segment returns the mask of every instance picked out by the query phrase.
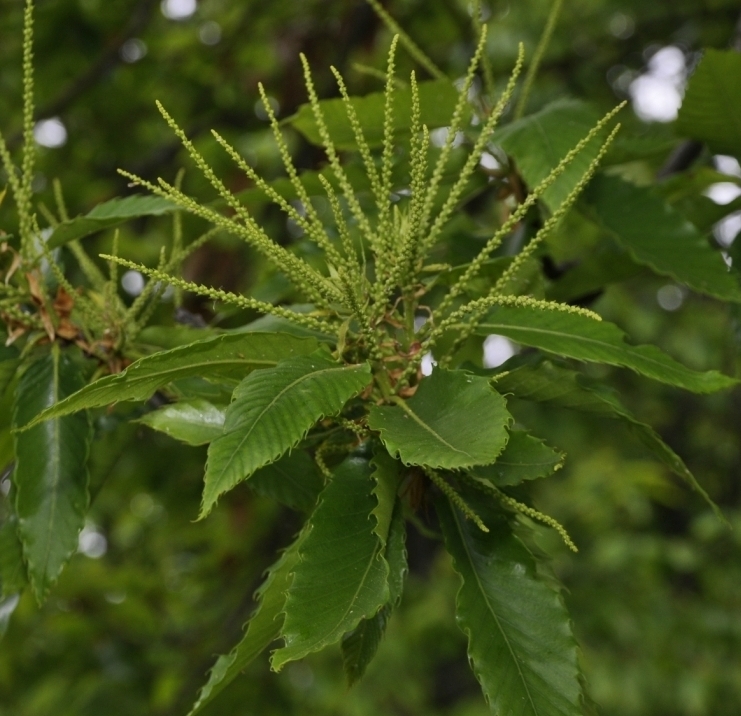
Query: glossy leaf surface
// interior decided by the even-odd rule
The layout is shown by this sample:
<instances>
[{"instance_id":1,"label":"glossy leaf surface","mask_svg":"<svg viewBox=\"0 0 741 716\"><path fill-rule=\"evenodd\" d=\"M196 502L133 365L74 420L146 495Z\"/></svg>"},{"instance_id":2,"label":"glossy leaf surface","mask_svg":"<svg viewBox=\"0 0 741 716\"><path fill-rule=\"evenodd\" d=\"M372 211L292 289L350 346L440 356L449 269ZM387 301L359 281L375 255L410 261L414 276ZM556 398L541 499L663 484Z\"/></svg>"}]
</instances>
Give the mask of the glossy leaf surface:
<instances>
[{"instance_id":1,"label":"glossy leaf surface","mask_svg":"<svg viewBox=\"0 0 741 716\"><path fill-rule=\"evenodd\" d=\"M629 251L636 261L649 266L657 273L669 276L695 290L723 299L741 301L741 286L726 264L720 252L712 248L706 238L686 219L661 198L646 188L636 186L615 176L599 175L591 182L584 196L598 222Z\"/></svg>"},{"instance_id":2,"label":"glossy leaf surface","mask_svg":"<svg viewBox=\"0 0 741 716\"><path fill-rule=\"evenodd\" d=\"M285 605L285 621L281 635L285 641L285 646L273 653L271 664L274 670L280 670L285 663L298 659L339 641L345 633L356 628L362 619L374 616L389 599L388 566L383 555L384 546L377 532L380 505L374 495L373 469L367 460L351 455L336 469L330 482L323 492L318 506L310 519L310 531L300 550L300 556Z\"/></svg>"},{"instance_id":3,"label":"glossy leaf surface","mask_svg":"<svg viewBox=\"0 0 741 716\"><path fill-rule=\"evenodd\" d=\"M276 367L253 374L244 379L234 391L234 399L227 409L223 433L209 445L201 517L208 513L221 495L249 476L256 470L272 462L297 444L314 424L323 417L337 414L349 399L363 390L371 381L370 365L366 364L345 366L317 354L285 360Z\"/></svg>"},{"instance_id":4,"label":"glossy leaf surface","mask_svg":"<svg viewBox=\"0 0 741 716\"><path fill-rule=\"evenodd\" d=\"M506 520L483 500L476 502L468 494L466 498L491 530L485 534L445 499L439 495L436 505L447 548L452 555L454 568L463 579L456 605L458 624L469 639L468 653L475 674L494 713L521 716L581 716L581 696L576 643L572 635L569 616L558 593L537 577L535 559L520 540L514 536Z\"/></svg>"},{"instance_id":5,"label":"glossy leaf surface","mask_svg":"<svg viewBox=\"0 0 741 716\"><path fill-rule=\"evenodd\" d=\"M205 399L191 399L164 406L143 416L140 421L153 429L164 433L177 440L190 445L202 445L210 442L222 434L225 415L225 408L216 406Z\"/></svg>"},{"instance_id":6,"label":"glossy leaf surface","mask_svg":"<svg viewBox=\"0 0 741 716\"><path fill-rule=\"evenodd\" d=\"M507 427L511 420L503 397L491 388L486 380L466 372L435 369L431 376L423 379L413 397L403 403L392 406L372 406L367 423L374 430L380 431L381 438L390 453L398 455L405 464L424 465L431 467L452 469L492 463L502 451L507 441Z\"/></svg>"},{"instance_id":7,"label":"glossy leaf surface","mask_svg":"<svg viewBox=\"0 0 741 716\"><path fill-rule=\"evenodd\" d=\"M65 415L87 408L99 407L122 401L144 401L153 395L156 390L176 380L206 375L212 379L241 377L255 369L274 367L280 361L294 355L303 355L313 352L317 346L315 340L279 334L248 333L224 335L153 354L137 361L120 374L111 375L96 381L37 417L32 424L57 416Z\"/></svg>"},{"instance_id":8,"label":"glossy leaf surface","mask_svg":"<svg viewBox=\"0 0 741 716\"><path fill-rule=\"evenodd\" d=\"M87 460L92 433L91 423L86 412L75 415L54 419L25 431L15 433L16 464L12 478L15 491L15 506L18 519L18 530L31 584L37 599L41 601L58 577L65 563L77 548L79 533L83 526L89 502ZM26 424L43 409L56 405L81 387L84 382L76 365L59 349L54 348L45 356L31 364L21 378L16 392L14 427Z\"/></svg>"},{"instance_id":9,"label":"glossy leaf surface","mask_svg":"<svg viewBox=\"0 0 741 716\"><path fill-rule=\"evenodd\" d=\"M564 455L553 449L537 438L521 430L512 430L505 448L494 464L474 467L470 471L473 475L487 480L499 487L511 486L519 484L524 481L541 478L551 474L563 464Z\"/></svg>"},{"instance_id":10,"label":"glossy leaf surface","mask_svg":"<svg viewBox=\"0 0 741 716\"><path fill-rule=\"evenodd\" d=\"M485 335L494 334L503 335L519 343L575 359L629 368L640 374L658 381L699 393L713 392L735 385L738 381L715 371L699 372L687 368L652 345L632 346L625 341L625 334L615 325L606 321L599 322L581 315L563 312L549 312L523 307L497 307L479 324L478 333Z\"/></svg>"}]
</instances>

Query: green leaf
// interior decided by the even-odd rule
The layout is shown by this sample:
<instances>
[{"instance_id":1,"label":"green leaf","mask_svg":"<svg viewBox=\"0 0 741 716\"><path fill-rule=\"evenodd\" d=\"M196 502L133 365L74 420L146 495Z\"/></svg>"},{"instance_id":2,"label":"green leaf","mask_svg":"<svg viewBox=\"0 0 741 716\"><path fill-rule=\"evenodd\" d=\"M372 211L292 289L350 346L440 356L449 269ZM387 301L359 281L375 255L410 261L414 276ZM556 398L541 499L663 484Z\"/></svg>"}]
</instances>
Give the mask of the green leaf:
<instances>
[{"instance_id":1,"label":"green leaf","mask_svg":"<svg viewBox=\"0 0 741 716\"><path fill-rule=\"evenodd\" d=\"M551 448L542 441L521 430L512 430L505 448L503 452L492 465L474 467L471 471L472 475L489 481L499 487L503 487L517 485L526 480L532 480L548 476L563 465L564 455Z\"/></svg>"},{"instance_id":2,"label":"green leaf","mask_svg":"<svg viewBox=\"0 0 741 716\"><path fill-rule=\"evenodd\" d=\"M712 152L741 156L741 54L734 51L708 49L690 79L677 120L677 130L685 136L705 142Z\"/></svg>"},{"instance_id":3,"label":"green leaf","mask_svg":"<svg viewBox=\"0 0 741 716\"><path fill-rule=\"evenodd\" d=\"M17 533L17 517L12 514L6 514L0 525L0 596L6 597L23 591L27 583L26 570L23 560L22 545Z\"/></svg>"},{"instance_id":4,"label":"green leaf","mask_svg":"<svg viewBox=\"0 0 741 716\"><path fill-rule=\"evenodd\" d=\"M649 266L657 273L669 276L697 291L726 300L741 301L741 286L726 264L720 252L712 248L707 239L698 232L694 225L648 188L638 187L615 176L598 175L587 188L584 197L598 223L626 248L637 262Z\"/></svg>"},{"instance_id":5,"label":"green leaf","mask_svg":"<svg viewBox=\"0 0 741 716\"><path fill-rule=\"evenodd\" d=\"M390 606L396 606L401 600L405 578L408 572L408 567L406 547L406 524L404 516L404 509L401 501L397 499L392 516L387 540L385 556L389 566L389 587L390 593L389 602Z\"/></svg>"},{"instance_id":6,"label":"green leaf","mask_svg":"<svg viewBox=\"0 0 741 716\"><path fill-rule=\"evenodd\" d=\"M544 311L527 307L501 307L496 308L478 325L477 332L484 335L496 334L505 336L519 343L578 360L601 363L627 368L652 379L698 393L712 392L736 385L738 381L715 371L699 372L685 367L652 345L632 346L625 342L625 334L615 325L606 321L597 321L575 313Z\"/></svg>"},{"instance_id":7,"label":"green leaf","mask_svg":"<svg viewBox=\"0 0 741 716\"><path fill-rule=\"evenodd\" d=\"M0 343L0 397L2 397L8 386L15 376L18 367L20 363L18 351L12 346L6 346ZM4 341L4 334L0 331L0 341Z\"/></svg>"},{"instance_id":8,"label":"green leaf","mask_svg":"<svg viewBox=\"0 0 741 716\"><path fill-rule=\"evenodd\" d=\"M381 439L391 454L398 455L405 464L425 465L430 467L452 469L493 463L502 451L507 441L507 427L512 420L502 396L492 389L486 380L464 371L451 371L439 368L428 377L423 379L413 397L394 406L371 406L368 422L371 429L380 431Z\"/></svg>"},{"instance_id":9,"label":"green leaf","mask_svg":"<svg viewBox=\"0 0 741 716\"><path fill-rule=\"evenodd\" d=\"M222 434L225 416L225 408L216 406L204 399L192 399L164 406L145 415L139 421L156 430L164 433L175 439L190 445L202 445L210 442Z\"/></svg>"},{"instance_id":10,"label":"green leaf","mask_svg":"<svg viewBox=\"0 0 741 716\"><path fill-rule=\"evenodd\" d=\"M496 378L498 388L504 392L514 394L517 398L546 403L621 421L665 467L681 478L707 502L721 520L726 521L720 511L679 456L672 450L650 426L636 419L620 402L616 394L603 385L590 384L585 377L576 372L540 357L536 357L517 366L517 360L504 366L506 372Z\"/></svg>"},{"instance_id":11,"label":"green leaf","mask_svg":"<svg viewBox=\"0 0 741 716\"><path fill-rule=\"evenodd\" d=\"M581 716L581 695L576 643L572 635L569 616L558 593L537 577L535 560L523 543L513 534L506 520L484 500L474 501L475 495L465 497L491 530L485 534L442 496L437 497L436 506L447 548L453 558L454 569L463 580L457 599L457 622L469 640L468 654L475 674L494 713L503 715L532 716Z\"/></svg>"},{"instance_id":12,"label":"green leaf","mask_svg":"<svg viewBox=\"0 0 741 716\"><path fill-rule=\"evenodd\" d=\"M122 401L146 401L158 389L176 380L191 377L207 376L211 380L240 377L253 370L272 367L288 357L307 354L316 350L317 344L313 339L299 338L282 334L249 333L220 336L154 354L138 360L121 373L105 377L91 384L38 416L30 423L29 427L49 418L65 415L87 408L99 407Z\"/></svg>"},{"instance_id":13,"label":"green leaf","mask_svg":"<svg viewBox=\"0 0 741 716\"><path fill-rule=\"evenodd\" d=\"M259 605L247 624L244 637L228 655L219 656L209 675L207 683L202 687L198 698L188 716L195 716L207 706L265 649L278 637L283 621L283 611L286 599L286 592L290 584L292 571L298 562L299 548L305 538L307 530L305 529L281 557L268 571L267 578L255 595Z\"/></svg>"},{"instance_id":14,"label":"green leaf","mask_svg":"<svg viewBox=\"0 0 741 716\"><path fill-rule=\"evenodd\" d=\"M87 214L61 223L54 229L47 242L50 249L57 248L71 241L82 238L101 230L114 227L132 219L147 216L158 216L170 213L178 209L177 205L161 197L146 195L133 195L125 198L115 198L97 206Z\"/></svg>"},{"instance_id":15,"label":"green leaf","mask_svg":"<svg viewBox=\"0 0 741 716\"><path fill-rule=\"evenodd\" d=\"M376 482L375 494L379 505L372 513L376 518L376 533L385 547L385 557L389 567L389 602L376 614L362 620L354 630L344 635L341 644L341 650L344 668L349 686L361 678L376 652L393 609L400 600L407 569L405 542L405 523L401 502L396 498L401 476L399 469L400 464L388 455L384 449L380 447L371 463L375 469L373 475Z\"/></svg>"},{"instance_id":16,"label":"green leaf","mask_svg":"<svg viewBox=\"0 0 741 716\"><path fill-rule=\"evenodd\" d=\"M383 607L373 616L362 620L356 628L344 636L341 643L341 650L344 670L349 685L352 685L361 679L377 651L392 612L392 607L388 604Z\"/></svg>"},{"instance_id":17,"label":"green leaf","mask_svg":"<svg viewBox=\"0 0 741 716\"><path fill-rule=\"evenodd\" d=\"M285 663L298 659L339 641L345 633L356 628L361 620L375 615L389 599L388 566L383 555L383 544L376 533L378 522L370 518L379 506L373 494L373 469L368 461L351 455L339 466L322 494L318 507L310 520L310 531L300 551L300 556L285 605L285 622L281 633L286 645L273 653L271 663L274 670L280 670Z\"/></svg>"},{"instance_id":18,"label":"green leaf","mask_svg":"<svg viewBox=\"0 0 741 716\"><path fill-rule=\"evenodd\" d=\"M43 600L68 559L77 550L79 533L83 526L89 502L87 460L92 434L92 427L87 413L52 420L15 435L16 464L12 479L16 494L15 505L21 542L31 584L38 601ZM15 428L24 425L44 409L57 404L80 388L84 382L77 366L58 347L53 347L50 353L31 364L21 378L17 388L13 420Z\"/></svg>"},{"instance_id":19,"label":"green leaf","mask_svg":"<svg viewBox=\"0 0 741 716\"><path fill-rule=\"evenodd\" d=\"M500 146L515 159L518 171L528 184L532 188L545 178L572 148L581 141L598 122L600 116L588 105L580 101L560 100L548 105L538 112L510 124L495 132L492 141ZM597 155L604 136L598 135L582 150L566 168L563 173L544 193L542 199L551 210L555 210L563 202L585 173Z\"/></svg>"},{"instance_id":20,"label":"green leaf","mask_svg":"<svg viewBox=\"0 0 741 716\"><path fill-rule=\"evenodd\" d=\"M453 84L446 79L419 83L421 122L430 129L449 125L458 99L458 92ZM383 144L385 95L382 91L360 97L351 99L369 147L379 147ZM320 100L324 119L335 147L342 150L357 149L355 137L342 99ZM411 88L399 88L394 93L394 126L396 133L408 132L411 126L412 106ZM312 143L322 147L322 142L310 104L303 104L295 115L287 120Z\"/></svg>"},{"instance_id":21,"label":"green leaf","mask_svg":"<svg viewBox=\"0 0 741 716\"><path fill-rule=\"evenodd\" d=\"M336 415L350 398L358 394L370 383L371 373L369 364L345 366L316 353L311 356L302 356L286 360L275 367L246 377L235 390L233 401L227 409L223 433L209 445L203 497L200 517L207 515L221 495L248 477L257 469L272 462L297 444L321 417Z\"/></svg>"},{"instance_id":22,"label":"green leaf","mask_svg":"<svg viewBox=\"0 0 741 716\"><path fill-rule=\"evenodd\" d=\"M304 450L296 450L285 455L277 461L258 470L249 478L248 486L257 493L294 509L309 512L315 505L318 497L324 486L324 481L317 469L314 461Z\"/></svg>"}]
</instances>

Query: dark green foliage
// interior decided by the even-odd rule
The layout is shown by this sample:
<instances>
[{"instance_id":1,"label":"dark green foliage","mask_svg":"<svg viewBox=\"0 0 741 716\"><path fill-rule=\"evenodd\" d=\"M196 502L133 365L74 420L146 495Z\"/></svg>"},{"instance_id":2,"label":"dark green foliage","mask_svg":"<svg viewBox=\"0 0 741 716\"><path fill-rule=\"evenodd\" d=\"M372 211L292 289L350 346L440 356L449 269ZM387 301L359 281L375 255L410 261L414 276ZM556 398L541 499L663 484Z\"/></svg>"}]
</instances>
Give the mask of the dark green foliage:
<instances>
[{"instance_id":1,"label":"dark green foliage","mask_svg":"<svg viewBox=\"0 0 741 716\"><path fill-rule=\"evenodd\" d=\"M721 44L736 8L719 9L717 24L681 1L674 11L692 18L677 37L662 36L675 21L636 3L494 5L442 3L350 3L198 3L193 18L170 18L176 3L140 3L127 25L119 2L99 20L95 0L41 5L36 36L43 100L65 69L87 62L93 34L111 50L45 109L34 108L32 2L26 0L22 26L9 10L8 69L1 105L22 99L1 143L0 230L0 633L9 656L0 658L0 716L183 714L367 714L561 716L596 713L589 690L614 714L735 714L741 693L723 668L739 661L733 622L738 545L722 523L738 523L737 494L727 476L739 473L736 400L739 243L729 236L740 199L716 204L717 183L732 193L740 150L733 113L741 69L734 52L708 50L691 76L676 127L643 127L612 95L625 96L647 42ZM41 148L44 118L58 114L70 134L65 148ZM48 24L71 29L76 45L52 55ZM565 598L587 657L580 661ZM668 481L673 472L698 494Z\"/></svg>"}]
</instances>

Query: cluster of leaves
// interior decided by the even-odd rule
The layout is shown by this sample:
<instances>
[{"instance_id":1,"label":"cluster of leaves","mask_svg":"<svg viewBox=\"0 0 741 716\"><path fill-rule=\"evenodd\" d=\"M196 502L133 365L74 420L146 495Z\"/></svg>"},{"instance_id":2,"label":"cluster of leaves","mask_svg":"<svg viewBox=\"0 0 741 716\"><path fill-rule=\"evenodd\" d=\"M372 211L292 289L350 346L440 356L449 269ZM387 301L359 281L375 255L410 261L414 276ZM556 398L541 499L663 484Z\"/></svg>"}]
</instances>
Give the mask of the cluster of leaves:
<instances>
[{"instance_id":1,"label":"cluster of leaves","mask_svg":"<svg viewBox=\"0 0 741 716\"><path fill-rule=\"evenodd\" d=\"M391 45L383 93L352 99L335 71L341 99L319 101L304 57L304 73L310 101L291 121L298 130L325 150L329 165L320 172L298 174L267 96L262 96L289 179L268 184L215 132L214 137L251 181L299 227L314 251L309 259L273 241L245 208L248 197L231 192L163 107L161 112L221 200L203 205L173 184L126 176L155 195L114 201L71 221L58 191L58 217L40 207L51 231L40 230L31 202L32 155L31 10L28 1L24 60L26 135L19 179L6 149L2 155L20 216L17 249L9 238L3 315L12 347L2 363L6 385L15 382L13 507L2 523L2 587L12 601L28 579L38 599L43 599L76 545L89 502L86 467L95 410L123 401L146 403L158 392L168 403L141 416L142 422L190 445L209 444L200 518L206 517L222 495L244 481L257 491L310 514L301 532L268 572L243 639L230 654L218 659L192 713L207 707L250 661L279 637L284 644L271 655L273 669L339 642L350 682L362 676L402 595L406 566L405 523L421 524L419 507L433 503L439 529L462 582L456 609L474 671L496 713L581 713L584 703L575 642L558 589L515 528L533 519L551 526L575 549L563 526L530 505L526 483L558 471L564 456L513 422L507 395L619 419L669 468L709 499L683 462L650 427L635 419L612 394L586 383L566 359L629 368L640 375L700 394L720 390L737 382L719 373L692 371L654 347L629 345L618 327L569 302L644 266L717 298L740 300L739 285L719 254L664 198L607 173L597 173L601 161L623 162L632 149L615 144L614 111L599 120L577 102L559 102L523 118L539 55L531 63L511 122L497 130L511 103L523 56L497 99L485 52L486 26L462 85L456 90L375 2L371 3L435 81L400 83L393 72L397 39ZM183 259L218 230L242 239L289 278L301 303L276 304L188 282L177 276ZM141 330L165 285L267 314L242 330L218 333L137 359ZM185 248L176 215L172 249L154 270L109 254L110 278L105 280L77 242L85 235L137 216L180 210L207 220L214 229ZM557 283L547 296L536 258L576 201L614 237L614 244L599 246L581 274ZM446 261L457 208L491 183L509 190L496 227L467 262L453 266ZM500 334L534 349L491 371L470 360L484 335ZM115 294L118 264L151 276L143 297L127 309ZM51 251L67 244L92 284L85 294L70 285ZM724 152L738 145L708 127L690 92L683 115L692 135L722 137ZM506 169L489 181L480 168L481 155L496 146ZM524 228L527 240L514 257L502 250L512 233ZM430 143L430 129L446 127L442 142ZM355 152L360 161L344 165L339 151ZM472 91L480 68L487 91ZM702 64L693 91L700 95L705 76ZM437 364L429 376L422 370L425 358Z\"/></svg>"}]
</instances>

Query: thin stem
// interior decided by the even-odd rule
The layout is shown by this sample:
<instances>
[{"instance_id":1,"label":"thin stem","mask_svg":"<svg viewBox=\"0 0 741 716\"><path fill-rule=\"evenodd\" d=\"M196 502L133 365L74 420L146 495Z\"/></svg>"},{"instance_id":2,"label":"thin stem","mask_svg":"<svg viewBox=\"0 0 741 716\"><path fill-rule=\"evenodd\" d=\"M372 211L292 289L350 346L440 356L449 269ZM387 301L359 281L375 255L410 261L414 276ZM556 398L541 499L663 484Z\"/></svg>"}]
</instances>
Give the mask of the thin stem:
<instances>
[{"instance_id":1,"label":"thin stem","mask_svg":"<svg viewBox=\"0 0 741 716\"><path fill-rule=\"evenodd\" d=\"M520 119L524 113L529 95L543 57L549 44L563 5L563 0L554 0L546 25L544 29L523 83L523 88L514 113L514 120Z\"/></svg>"}]
</instances>

